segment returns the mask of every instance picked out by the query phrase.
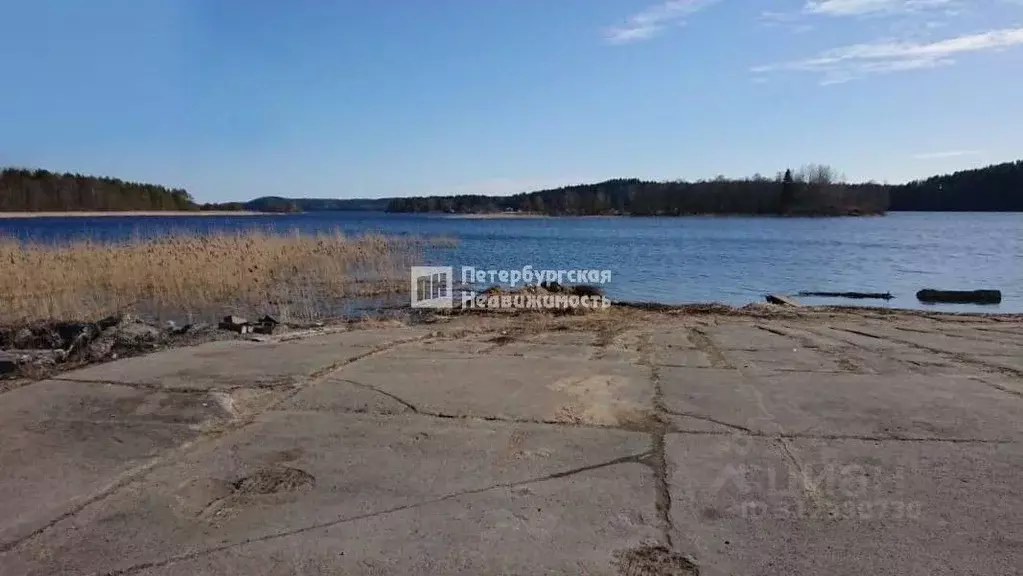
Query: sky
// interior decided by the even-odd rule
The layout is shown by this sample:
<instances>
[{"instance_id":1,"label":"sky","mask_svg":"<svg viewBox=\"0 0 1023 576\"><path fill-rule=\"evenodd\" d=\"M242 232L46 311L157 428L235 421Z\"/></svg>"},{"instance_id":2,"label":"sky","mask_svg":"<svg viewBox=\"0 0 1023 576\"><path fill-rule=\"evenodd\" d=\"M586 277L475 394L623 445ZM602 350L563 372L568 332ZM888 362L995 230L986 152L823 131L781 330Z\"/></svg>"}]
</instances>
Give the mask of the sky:
<instances>
[{"instance_id":1,"label":"sky","mask_svg":"<svg viewBox=\"0 0 1023 576\"><path fill-rule=\"evenodd\" d=\"M264 195L343 198L438 194L506 194L610 178L683 179L768 175L807 163L829 164L850 179L898 182L1023 157L1023 0L333 0L0 0L0 164L109 176L186 188L201 202L244 200Z\"/></svg>"}]
</instances>

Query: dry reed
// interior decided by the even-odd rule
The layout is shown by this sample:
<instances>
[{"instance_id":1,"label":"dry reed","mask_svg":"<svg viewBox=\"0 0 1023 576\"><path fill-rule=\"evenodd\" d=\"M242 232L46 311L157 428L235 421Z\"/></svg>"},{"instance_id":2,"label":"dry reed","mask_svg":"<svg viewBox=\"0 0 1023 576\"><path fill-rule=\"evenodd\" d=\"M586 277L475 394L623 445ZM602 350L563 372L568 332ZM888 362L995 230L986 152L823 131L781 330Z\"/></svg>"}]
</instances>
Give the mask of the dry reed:
<instances>
[{"instance_id":1,"label":"dry reed","mask_svg":"<svg viewBox=\"0 0 1023 576\"><path fill-rule=\"evenodd\" d=\"M420 261L427 242L423 239L372 235L347 237L340 233L309 235L248 231L236 234L175 235L149 239L138 238L115 244L90 241L54 244L0 240L0 324L46 320L85 320L125 311L136 311L159 317L179 318L224 313L271 313L287 319L308 319L329 314L347 299L407 290L408 267Z\"/></svg>"}]
</instances>

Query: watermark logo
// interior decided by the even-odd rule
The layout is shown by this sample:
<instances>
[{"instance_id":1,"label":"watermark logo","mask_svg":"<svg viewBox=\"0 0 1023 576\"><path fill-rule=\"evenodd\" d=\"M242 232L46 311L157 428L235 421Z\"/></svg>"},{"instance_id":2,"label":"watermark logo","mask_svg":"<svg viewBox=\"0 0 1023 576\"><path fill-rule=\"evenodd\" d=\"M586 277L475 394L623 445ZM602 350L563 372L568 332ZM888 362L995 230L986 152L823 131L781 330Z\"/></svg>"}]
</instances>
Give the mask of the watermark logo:
<instances>
[{"instance_id":1,"label":"watermark logo","mask_svg":"<svg viewBox=\"0 0 1023 576\"><path fill-rule=\"evenodd\" d=\"M754 440L749 435L735 434L729 448L736 456L736 461L726 464L710 487L710 493L722 506L712 508L718 513L751 521L766 520L813 520L818 519L860 521L918 521L924 516L921 502L899 498L906 488L902 467L888 468L870 463L857 462L847 463L830 459L815 463L798 461L789 463L750 458Z\"/></svg>"},{"instance_id":2,"label":"watermark logo","mask_svg":"<svg viewBox=\"0 0 1023 576\"><path fill-rule=\"evenodd\" d=\"M413 266L411 270L410 286L411 306L415 308L450 309L455 307L479 309L606 309L612 304L604 295L603 290L593 285L611 282L610 270L584 269L562 270L536 269L526 265L520 269L490 270L464 266L460 268L462 281L455 290L453 279L455 270L453 266ZM488 282L493 286L482 292L477 292L475 287ZM575 284L566 286L565 281Z\"/></svg>"},{"instance_id":3,"label":"watermark logo","mask_svg":"<svg viewBox=\"0 0 1023 576\"><path fill-rule=\"evenodd\" d=\"M453 268L449 266L412 266L411 271L410 285L411 297L411 307L418 308L449 309L453 307Z\"/></svg>"}]
</instances>

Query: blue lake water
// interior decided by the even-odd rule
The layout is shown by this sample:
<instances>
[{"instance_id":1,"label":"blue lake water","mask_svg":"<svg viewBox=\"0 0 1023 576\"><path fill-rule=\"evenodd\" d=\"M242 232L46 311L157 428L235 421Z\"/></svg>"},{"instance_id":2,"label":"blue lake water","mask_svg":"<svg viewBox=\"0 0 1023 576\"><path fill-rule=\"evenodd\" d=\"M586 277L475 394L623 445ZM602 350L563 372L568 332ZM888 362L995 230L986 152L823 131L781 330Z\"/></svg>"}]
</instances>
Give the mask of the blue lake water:
<instances>
[{"instance_id":1,"label":"blue lake water","mask_svg":"<svg viewBox=\"0 0 1023 576\"><path fill-rule=\"evenodd\" d=\"M759 301L769 292L830 291L891 292L896 298L890 301L842 301L806 298L806 303L835 303L961 311L1023 312L1023 213L893 213L883 217L817 219L717 217L631 218L458 219L439 216L347 212L269 216L175 216L0 219L0 235L44 241L62 241L78 237L110 242L137 235L270 228L278 232L321 232L339 229L348 234L373 233L455 236L459 242L454 248L432 249L427 255L428 263L459 267L468 266L485 269L606 269L612 272L612 282L605 287L611 299L670 303L719 302L738 305ZM925 287L948 289L1002 289L1003 302L996 306L928 306L917 303L915 292Z\"/></svg>"}]
</instances>

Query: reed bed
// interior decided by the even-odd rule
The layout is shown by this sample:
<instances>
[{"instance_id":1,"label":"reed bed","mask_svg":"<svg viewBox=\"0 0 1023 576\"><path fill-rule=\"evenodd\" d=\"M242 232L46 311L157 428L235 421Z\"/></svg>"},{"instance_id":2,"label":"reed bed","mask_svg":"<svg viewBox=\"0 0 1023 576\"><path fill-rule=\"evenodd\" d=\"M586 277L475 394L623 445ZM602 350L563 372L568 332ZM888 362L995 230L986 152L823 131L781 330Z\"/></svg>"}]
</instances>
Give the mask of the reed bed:
<instances>
[{"instance_id":1,"label":"reed bed","mask_svg":"<svg viewBox=\"0 0 1023 576\"><path fill-rule=\"evenodd\" d=\"M43 320L87 320L128 311L146 314L161 319L184 319L228 313L277 315L283 320L312 319L331 314L348 300L408 290L408 267L421 261L426 246L439 241L419 238L372 235L349 237L339 232L311 235L295 233L284 235L261 231L247 231L235 234L175 235L151 239L137 238L116 244L82 240L60 245L0 238L0 323L10 324Z\"/></svg>"}]
</instances>

